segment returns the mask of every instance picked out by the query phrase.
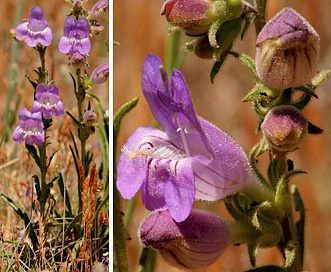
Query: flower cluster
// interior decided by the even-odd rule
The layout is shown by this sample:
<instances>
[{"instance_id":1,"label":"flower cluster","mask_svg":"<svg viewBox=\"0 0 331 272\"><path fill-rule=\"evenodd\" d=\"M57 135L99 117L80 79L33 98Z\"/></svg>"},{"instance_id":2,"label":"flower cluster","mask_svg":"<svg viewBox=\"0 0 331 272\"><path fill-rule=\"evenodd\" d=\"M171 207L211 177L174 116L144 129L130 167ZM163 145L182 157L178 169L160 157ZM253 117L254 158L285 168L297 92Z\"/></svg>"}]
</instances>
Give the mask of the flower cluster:
<instances>
[{"instance_id":1,"label":"flower cluster","mask_svg":"<svg viewBox=\"0 0 331 272\"><path fill-rule=\"evenodd\" d=\"M205 212L191 209L195 199L210 201L216 201L238 193L245 195L250 199L259 200L261 195L266 199L273 201L275 194L262 185L252 174L249 161L242 149L230 136L196 114L184 77L179 70L174 69L170 81L161 60L156 55L148 54L143 65L142 84L142 90L154 116L163 129L163 131L154 127L140 127L129 137L122 150L117 169L117 188L124 199L131 199L137 192L141 188L143 202L146 208L154 212L144 221L139 232L140 238L144 245L158 250L163 257L174 266L188 269L193 269L209 265L217 259L231 241L240 243L245 242L253 237L260 240L260 246L279 241L279 235L268 235L258 233L254 227L245 228L245 235L241 235L242 228L232 227L235 222L227 223L216 216ZM271 208L269 212L280 216L277 210Z\"/></svg>"},{"instance_id":2,"label":"flower cluster","mask_svg":"<svg viewBox=\"0 0 331 272\"><path fill-rule=\"evenodd\" d=\"M146 57L142 70L142 91L156 120L162 129L148 126L138 128L127 140L122 150L117 169L117 188L124 199L130 199L141 189L143 205L152 212L144 219L137 234L143 246L155 249L170 264L181 269L197 269L211 265L231 243L239 244L247 243L251 250L250 256L252 265L255 265L256 249L275 246L284 247L289 242L283 227L284 219L291 211L288 191L286 185L289 177L302 171L293 170L291 165L286 171L286 154L295 150L312 128L318 131L302 113L302 109L306 106L319 83L312 83L312 78L316 72L316 65L319 54L319 38L316 32L304 18L292 9L286 8L279 13L263 27L257 39L255 64L251 58L239 55L255 77L256 85L246 99L254 103L256 111L262 119L258 128L262 131L263 138L253 150L249 161L242 149L230 136L196 114L191 97L184 78L179 70L174 69L169 79L162 62L157 56L150 54ZM199 36L195 51L203 57L212 57L218 52L219 36L231 35L230 44L238 33L233 27L240 25L245 13L255 11L245 1L177 0L167 0L161 12L172 24L183 29L187 35ZM223 200L234 221L228 221L208 212L191 208L195 200L215 201ZM268 150L271 153L271 161L268 171L268 179L256 167L256 157ZM297 101L293 94L298 91L303 91L302 95ZM216 24L217 35L212 31ZM223 29L227 34L217 34ZM94 77L94 82L98 81L100 77ZM212 44L215 37L217 44Z\"/></svg>"},{"instance_id":3,"label":"flower cluster","mask_svg":"<svg viewBox=\"0 0 331 272\"><path fill-rule=\"evenodd\" d=\"M63 104L59 98L58 89L54 84L39 83L34 83L35 90L33 103L31 112L25 108L21 109L18 115L20 123L20 125L15 128L13 134L13 140L19 143L26 142L26 144L31 145L35 144L39 146L43 145L45 141L45 134L44 130L46 127L44 123L53 118L51 116L60 117L64 115L64 108ZM15 30L15 38L18 40L25 40L28 47L35 47L42 52L52 43L52 32L45 18L42 9L36 5L30 12L28 21L19 25ZM46 80L45 76L46 72L39 70L38 75L44 80Z\"/></svg>"}]
</instances>

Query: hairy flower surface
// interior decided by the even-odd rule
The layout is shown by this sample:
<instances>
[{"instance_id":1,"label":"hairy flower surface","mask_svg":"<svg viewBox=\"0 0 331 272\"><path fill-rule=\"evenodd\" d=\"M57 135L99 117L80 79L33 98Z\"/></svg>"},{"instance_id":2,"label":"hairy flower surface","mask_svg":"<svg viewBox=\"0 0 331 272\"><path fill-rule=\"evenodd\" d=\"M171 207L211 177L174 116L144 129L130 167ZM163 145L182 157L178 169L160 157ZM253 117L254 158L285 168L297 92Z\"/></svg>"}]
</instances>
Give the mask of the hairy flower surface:
<instances>
[{"instance_id":1,"label":"hairy flower surface","mask_svg":"<svg viewBox=\"0 0 331 272\"><path fill-rule=\"evenodd\" d=\"M143 64L142 85L142 90L154 116L165 131L152 127L140 127L130 136L125 145L119 161L117 186L124 199L131 199L141 187L144 204L148 210L162 209L168 209L175 220L179 222L185 220L189 215L195 198L212 201L221 199L228 195L239 191L246 182L250 173L250 167L246 156L239 145L227 134L200 117L196 116L190 94L181 72L175 69L172 73L171 85L160 59L156 56L149 54Z\"/></svg>"},{"instance_id":2,"label":"hairy flower surface","mask_svg":"<svg viewBox=\"0 0 331 272\"><path fill-rule=\"evenodd\" d=\"M299 14L294 10L290 8L284 8L264 26L258 36L256 44L256 65L257 71L262 81L267 85L276 89L284 89L309 83L312 78L315 74L317 70L317 63L320 51L319 36L310 24Z\"/></svg>"},{"instance_id":3,"label":"hairy flower surface","mask_svg":"<svg viewBox=\"0 0 331 272\"><path fill-rule=\"evenodd\" d=\"M44 145L44 126L42 120L42 113L38 112L32 113L25 108L24 108L19 111L18 115L20 123L20 125L15 128L13 132L13 140L16 142L21 143L24 141L29 145L35 144L39 146Z\"/></svg>"},{"instance_id":4,"label":"hairy flower surface","mask_svg":"<svg viewBox=\"0 0 331 272\"><path fill-rule=\"evenodd\" d=\"M306 118L296 107L288 105L281 105L273 108L269 111L261 125L261 129L264 137L271 146L278 150L283 151L290 151L296 148L308 133L308 121Z\"/></svg>"},{"instance_id":5,"label":"hairy flower surface","mask_svg":"<svg viewBox=\"0 0 331 272\"><path fill-rule=\"evenodd\" d=\"M63 104L59 98L58 93L58 88L53 84L49 85L49 86L44 83L42 83L37 85L36 90L35 96L36 98L32 107L32 112L36 112L40 111L45 119L51 119L53 115L57 117L62 117L64 113L64 108Z\"/></svg>"},{"instance_id":6,"label":"hairy flower surface","mask_svg":"<svg viewBox=\"0 0 331 272\"><path fill-rule=\"evenodd\" d=\"M64 23L64 36L62 36L59 42L58 47L60 52L65 54L69 54L72 56L77 56L78 55L83 57L90 52L91 46L89 35L90 35L90 25L88 21L84 18L79 18L78 20L73 16L68 16Z\"/></svg>"},{"instance_id":7,"label":"hairy flower surface","mask_svg":"<svg viewBox=\"0 0 331 272\"><path fill-rule=\"evenodd\" d=\"M16 27L15 32L15 38L21 41L24 40L29 47L35 47L39 43L44 46L49 46L51 43L53 38L51 29L48 25L43 13L42 9L38 6L36 6L30 11L29 18L27 22L22 23Z\"/></svg>"},{"instance_id":8,"label":"hairy flower surface","mask_svg":"<svg viewBox=\"0 0 331 272\"><path fill-rule=\"evenodd\" d=\"M212 0L169 0L164 3L161 11L161 15L165 15L166 18L172 25L180 27L184 30L187 35L201 35L207 33L213 23L217 20L222 20L223 22L234 19L239 17L243 10L243 5L241 0L220 0L216 1Z\"/></svg>"},{"instance_id":9,"label":"hairy flower surface","mask_svg":"<svg viewBox=\"0 0 331 272\"><path fill-rule=\"evenodd\" d=\"M192 209L188 218L182 222L177 222L173 219L168 210L162 211L155 211L148 215L139 228L138 235L143 246L156 249L163 259L173 266L183 269L197 269L208 266L215 262L227 247L231 239L231 234L225 221L212 213L204 211Z\"/></svg>"},{"instance_id":10,"label":"hairy flower surface","mask_svg":"<svg viewBox=\"0 0 331 272\"><path fill-rule=\"evenodd\" d=\"M89 14L88 19L93 20L99 21L100 20L103 18L109 7L109 0L99 0L92 8Z\"/></svg>"},{"instance_id":11,"label":"hairy flower surface","mask_svg":"<svg viewBox=\"0 0 331 272\"><path fill-rule=\"evenodd\" d=\"M109 77L109 64L103 64L99 66L92 72L90 79L93 83L97 84L101 84L107 81Z\"/></svg>"}]
</instances>

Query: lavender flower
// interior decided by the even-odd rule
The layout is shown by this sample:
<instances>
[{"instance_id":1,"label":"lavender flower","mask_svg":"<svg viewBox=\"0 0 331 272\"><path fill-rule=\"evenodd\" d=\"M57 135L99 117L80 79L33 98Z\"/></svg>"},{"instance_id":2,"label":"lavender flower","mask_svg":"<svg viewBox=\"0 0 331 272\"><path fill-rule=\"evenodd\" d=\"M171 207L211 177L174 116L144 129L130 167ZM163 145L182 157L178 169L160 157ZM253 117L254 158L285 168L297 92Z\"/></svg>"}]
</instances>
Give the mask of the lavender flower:
<instances>
[{"instance_id":1,"label":"lavender flower","mask_svg":"<svg viewBox=\"0 0 331 272\"><path fill-rule=\"evenodd\" d=\"M97 84L101 84L107 81L109 76L109 64L103 64L99 66L91 73L90 79L93 83Z\"/></svg>"},{"instance_id":2,"label":"lavender flower","mask_svg":"<svg viewBox=\"0 0 331 272\"><path fill-rule=\"evenodd\" d=\"M172 79L171 86L161 60L156 55L148 55L143 65L142 84L142 89L146 99L155 117L165 132L153 127L140 127L130 136L125 145L118 166L118 174L117 187L125 200L133 197L141 186L144 205L150 210L163 209L169 209L170 213L177 222L185 220L189 215L195 198L212 201L221 199L228 195L240 191L246 184L251 171L248 160L241 148L232 138L209 122L196 115L189 92L182 74L176 68L172 73Z\"/></svg>"},{"instance_id":3,"label":"lavender flower","mask_svg":"<svg viewBox=\"0 0 331 272\"><path fill-rule=\"evenodd\" d=\"M48 25L43 13L42 9L36 5L30 12L28 21L20 24L15 30L15 38L20 41L25 40L26 44L30 47L36 47L39 43L44 46L49 46L51 43L53 38L51 29Z\"/></svg>"},{"instance_id":4,"label":"lavender flower","mask_svg":"<svg viewBox=\"0 0 331 272\"><path fill-rule=\"evenodd\" d=\"M107 0L99 0L92 8L89 14L88 19L93 20L94 20L98 21L102 19L106 12L109 6L109 1Z\"/></svg>"},{"instance_id":5,"label":"lavender flower","mask_svg":"<svg viewBox=\"0 0 331 272\"><path fill-rule=\"evenodd\" d=\"M39 146L43 145L45 139L44 130L44 126L42 120L42 113L38 112L30 113L26 108L22 108L18 114L19 120L21 124L14 129L13 134L13 140L16 142L21 143L24 141L29 145L35 144Z\"/></svg>"},{"instance_id":6,"label":"lavender flower","mask_svg":"<svg viewBox=\"0 0 331 272\"><path fill-rule=\"evenodd\" d=\"M256 65L257 71L262 81L267 85L276 89L284 89L309 83L312 78L315 74L317 70L317 61L319 57L320 48L318 35L311 25L299 14L294 10L290 8L284 8L264 26L257 38L256 47Z\"/></svg>"},{"instance_id":7,"label":"lavender flower","mask_svg":"<svg viewBox=\"0 0 331 272\"><path fill-rule=\"evenodd\" d=\"M79 18L77 21L74 16L70 16L65 19L64 25L64 36L62 36L59 42L58 47L60 52L66 54L70 54L72 58L78 59L81 61L85 59L85 55L89 53L91 48L91 45L89 37L90 33L90 25L88 21L84 18Z\"/></svg>"},{"instance_id":8,"label":"lavender flower","mask_svg":"<svg viewBox=\"0 0 331 272\"><path fill-rule=\"evenodd\" d=\"M35 96L36 98L32 107L32 112L38 112L40 111L45 119L51 119L53 115L57 117L62 117L64 113L64 109L63 104L60 100L58 94L58 88L53 84L49 85L49 86L44 83L42 83L37 85L36 90Z\"/></svg>"},{"instance_id":9,"label":"lavender flower","mask_svg":"<svg viewBox=\"0 0 331 272\"><path fill-rule=\"evenodd\" d=\"M152 248L158 251L165 261L172 265L181 269L197 269L208 266L215 262L231 242L231 234L226 221L211 213L204 211L196 210L192 210L188 218L184 221L179 223L174 221L168 210L164 211L155 211L148 216L141 225L139 230L138 235L143 246Z\"/></svg>"}]
</instances>

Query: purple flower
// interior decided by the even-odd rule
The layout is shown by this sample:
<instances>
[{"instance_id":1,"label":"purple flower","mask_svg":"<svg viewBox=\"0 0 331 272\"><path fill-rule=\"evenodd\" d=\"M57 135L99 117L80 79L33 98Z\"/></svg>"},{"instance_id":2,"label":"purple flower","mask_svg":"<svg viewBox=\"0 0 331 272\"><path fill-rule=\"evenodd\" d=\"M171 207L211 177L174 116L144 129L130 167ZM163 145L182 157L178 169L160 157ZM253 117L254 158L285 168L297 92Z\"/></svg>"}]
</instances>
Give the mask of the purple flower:
<instances>
[{"instance_id":1,"label":"purple flower","mask_svg":"<svg viewBox=\"0 0 331 272\"><path fill-rule=\"evenodd\" d=\"M77 21L74 16L70 16L65 19L64 25L64 36L62 36L59 42L58 47L60 52L66 54L70 54L72 57L76 54L83 56L89 53L91 48L91 45L89 37L90 33L90 25L88 21L84 18L79 18Z\"/></svg>"},{"instance_id":2,"label":"purple flower","mask_svg":"<svg viewBox=\"0 0 331 272\"><path fill-rule=\"evenodd\" d=\"M124 199L131 199L142 187L142 197L145 207L150 210L163 209L169 209L170 213L177 222L183 221L189 216L194 198L212 201L221 199L242 189L251 173L248 160L242 149L232 138L209 122L200 117L196 116L191 98L184 79L180 71L173 69L171 85L160 59L156 56L149 54L146 59L143 66L142 81L142 90L153 114L165 131L162 131L154 127L140 127L130 136L125 145L118 166L118 174L117 187Z\"/></svg>"},{"instance_id":3,"label":"purple flower","mask_svg":"<svg viewBox=\"0 0 331 272\"><path fill-rule=\"evenodd\" d=\"M38 112L40 111L45 119L51 119L53 115L57 117L61 117L64 113L64 109L63 104L60 100L58 94L58 88L53 84L49 85L49 86L44 83L42 83L37 85L36 90L35 96L36 98L32 107L32 112Z\"/></svg>"},{"instance_id":4,"label":"purple flower","mask_svg":"<svg viewBox=\"0 0 331 272\"><path fill-rule=\"evenodd\" d=\"M109 64L103 64L99 66L91 73L90 79L93 83L97 84L101 84L107 81L109 76Z\"/></svg>"},{"instance_id":5,"label":"purple flower","mask_svg":"<svg viewBox=\"0 0 331 272\"><path fill-rule=\"evenodd\" d=\"M42 120L42 113L38 112L30 113L26 108L22 108L18 114L19 120L21 124L14 129L13 134L13 140L16 142L21 143L24 141L29 145L35 144L39 146L43 145L45 140L44 127Z\"/></svg>"},{"instance_id":6,"label":"purple flower","mask_svg":"<svg viewBox=\"0 0 331 272\"><path fill-rule=\"evenodd\" d=\"M232 237L226 221L211 213L204 211L193 209L187 219L182 222L177 222L173 220L168 210L162 211L155 211L149 214L139 228L138 235L143 246L152 248L158 251L164 260L173 266L182 269L197 269L208 266L215 262L224 251L230 243Z\"/></svg>"},{"instance_id":7,"label":"purple flower","mask_svg":"<svg viewBox=\"0 0 331 272\"><path fill-rule=\"evenodd\" d=\"M28 21L17 26L15 30L15 38L21 41L24 40L29 47L35 47L39 43L44 46L49 46L51 43L53 38L51 29L48 25L43 13L42 9L36 5L30 12Z\"/></svg>"},{"instance_id":8,"label":"purple flower","mask_svg":"<svg viewBox=\"0 0 331 272\"><path fill-rule=\"evenodd\" d=\"M87 19L94 20L98 21L102 19L106 12L109 7L109 1L107 0L99 0L92 8L90 13Z\"/></svg>"}]
</instances>

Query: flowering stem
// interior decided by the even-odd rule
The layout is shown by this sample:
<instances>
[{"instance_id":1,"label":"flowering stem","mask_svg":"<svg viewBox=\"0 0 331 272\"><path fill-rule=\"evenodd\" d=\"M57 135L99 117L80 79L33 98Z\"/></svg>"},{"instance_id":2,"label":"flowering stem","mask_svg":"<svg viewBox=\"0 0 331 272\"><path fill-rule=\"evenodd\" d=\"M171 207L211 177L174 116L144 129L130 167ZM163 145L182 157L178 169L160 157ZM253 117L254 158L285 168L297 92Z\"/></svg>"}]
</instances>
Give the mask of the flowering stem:
<instances>
[{"instance_id":1,"label":"flowering stem","mask_svg":"<svg viewBox=\"0 0 331 272\"><path fill-rule=\"evenodd\" d=\"M114 157L113 164L114 173L113 178L113 219L114 217L113 225L113 234L115 249L115 260L118 272L123 272L129 271L128 267L128 263L126 245L126 236L121 208L121 197L119 192L116 187L116 181L117 177L116 170L116 153L118 137L121 123L122 119L129 111L135 107L138 101L138 98L134 98L134 99L127 103L122 106L114 116L113 121L113 159Z\"/></svg>"},{"instance_id":2,"label":"flowering stem","mask_svg":"<svg viewBox=\"0 0 331 272\"><path fill-rule=\"evenodd\" d=\"M257 11L257 16L254 21L255 21L255 24L256 34L257 36L265 24L266 23L267 13L267 4L268 0L254 0L254 4Z\"/></svg>"},{"instance_id":3,"label":"flowering stem","mask_svg":"<svg viewBox=\"0 0 331 272\"><path fill-rule=\"evenodd\" d=\"M39 197L40 209L41 215L44 220L45 218L45 208L48 192L48 190L46 180L47 166L46 161L47 157L46 152L46 148L47 144L46 139L46 131L45 134L45 140L43 145L38 147L39 149L40 162L41 182L41 192Z\"/></svg>"},{"instance_id":4,"label":"flowering stem","mask_svg":"<svg viewBox=\"0 0 331 272\"><path fill-rule=\"evenodd\" d=\"M85 129L83 121L83 102L85 98L86 93L84 88L83 87L82 79L81 74L81 69L77 67L76 72L76 78L77 88L75 91L77 101L78 115L78 134L80 141L80 159L83 165L85 173L84 174L86 178L88 171L88 161L86 157L86 141L88 137L88 135ZM78 185L79 207L79 211L83 210L82 209L81 189L81 185L82 181L80 177L80 175L78 175L78 182L77 187Z\"/></svg>"}]
</instances>

